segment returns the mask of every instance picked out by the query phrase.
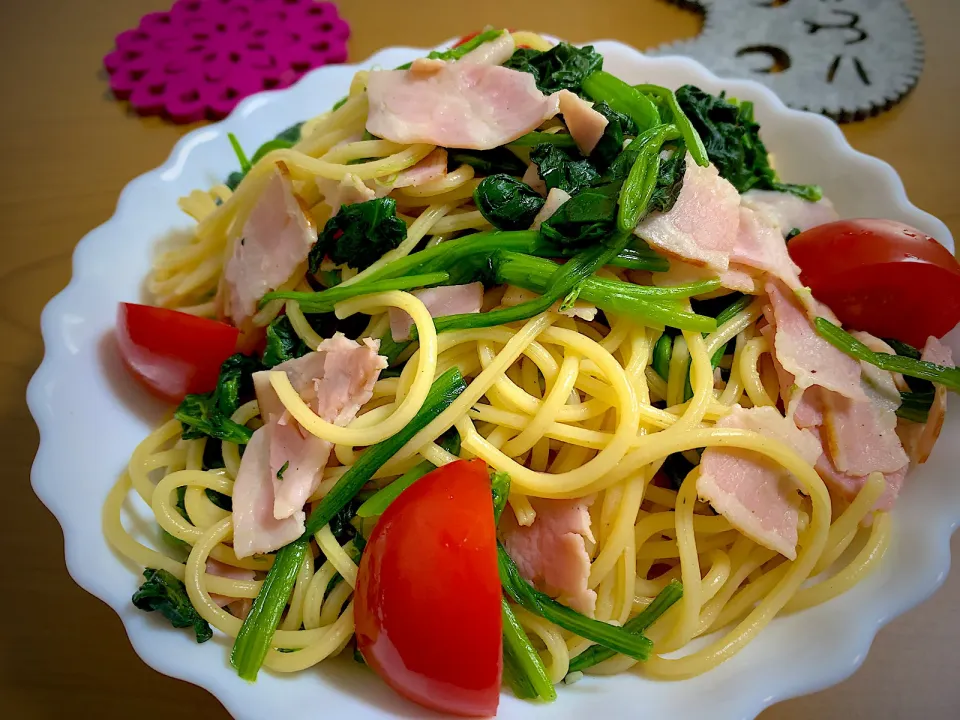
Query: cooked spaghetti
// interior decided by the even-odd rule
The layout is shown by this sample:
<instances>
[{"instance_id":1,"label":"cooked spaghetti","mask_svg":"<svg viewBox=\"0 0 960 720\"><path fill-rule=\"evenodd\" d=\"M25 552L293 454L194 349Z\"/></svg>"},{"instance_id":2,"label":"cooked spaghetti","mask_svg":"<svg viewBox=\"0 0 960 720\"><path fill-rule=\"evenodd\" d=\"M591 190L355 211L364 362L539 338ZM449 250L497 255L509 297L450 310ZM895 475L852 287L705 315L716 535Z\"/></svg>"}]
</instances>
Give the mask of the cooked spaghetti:
<instances>
[{"instance_id":1,"label":"cooked spaghetti","mask_svg":"<svg viewBox=\"0 0 960 720\"><path fill-rule=\"evenodd\" d=\"M210 626L237 641L232 658L242 677L254 678L261 663L277 673L304 670L352 646L400 692L445 711L490 713L497 707L419 695L391 670L369 627L370 582L388 595L386 559L367 557L386 541L378 529L411 493L427 470L478 457L509 497L498 499L505 672L518 695L552 700L556 683L635 668L649 677L679 679L707 672L742 649L776 617L822 603L848 590L877 567L891 539L890 515L910 458L923 462L942 423L944 387L957 387L949 351L932 337L922 352L857 331L852 337L802 283L783 239L839 219L817 186L782 184L770 165L749 105L687 87L632 86L602 71L602 58L590 48L556 47L533 33L488 30L464 44L394 71L359 71L344 101L263 146L249 161L234 139L242 169L228 183L193 192L179 204L197 223L189 241L158 253L148 286L154 305L233 325L218 382L192 388L172 418L140 443L104 507L104 533L118 551L148 570L134 601L208 637ZM119 509L132 489L152 510L171 547L150 549L122 526Z\"/></svg>"}]
</instances>

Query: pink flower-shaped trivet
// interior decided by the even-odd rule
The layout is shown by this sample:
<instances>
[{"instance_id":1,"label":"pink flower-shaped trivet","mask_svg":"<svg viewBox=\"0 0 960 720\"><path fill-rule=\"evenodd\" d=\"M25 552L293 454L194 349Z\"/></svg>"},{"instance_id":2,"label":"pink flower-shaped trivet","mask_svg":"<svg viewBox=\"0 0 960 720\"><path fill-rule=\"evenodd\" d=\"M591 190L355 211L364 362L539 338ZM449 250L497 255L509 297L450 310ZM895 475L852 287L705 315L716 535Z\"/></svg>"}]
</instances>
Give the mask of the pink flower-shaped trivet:
<instances>
[{"instance_id":1,"label":"pink flower-shaped trivet","mask_svg":"<svg viewBox=\"0 0 960 720\"><path fill-rule=\"evenodd\" d=\"M119 99L128 99L132 107L141 114L165 113L175 122L191 122L207 117L218 119L227 115L242 98L263 90L286 87L314 67L346 61L349 27L331 3L309 0L178 0L169 11L144 15L136 29L125 31L116 37L116 49L104 58L113 92Z\"/></svg>"}]
</instances>

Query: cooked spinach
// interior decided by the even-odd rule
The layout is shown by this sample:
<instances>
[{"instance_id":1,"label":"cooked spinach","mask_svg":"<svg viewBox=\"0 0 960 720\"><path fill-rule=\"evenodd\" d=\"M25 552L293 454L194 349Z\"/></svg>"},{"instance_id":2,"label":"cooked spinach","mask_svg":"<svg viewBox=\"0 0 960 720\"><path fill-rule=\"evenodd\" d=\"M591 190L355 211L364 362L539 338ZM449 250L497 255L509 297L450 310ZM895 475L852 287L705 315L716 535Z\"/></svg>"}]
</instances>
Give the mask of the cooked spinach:
<instances>
[{"instance_id":1,"label":"cooked spinach","mask_svg":"<svg viewBox=\"0 0 960 720\"><path fill-rule=\"evenodd\" d=\"M406 238L407 232L406 224L396 215L396 202L393 198L383 197L349 205L343 205L335 216L329 219L309 255L309 268L311 273L317 272L325 256L337 265L346 264L361 271L374 263L386 252L395 248Z\"/></svg>"},{"instance_id":2,"label":"cooked spinach","mask_svg":"<svg viewBox=\"0 0 960 720\"><path fill-rule=\"evenodd\" d=\"M562 204L554 214L541 225L540 232L544 238L565 249L579 249L598 243L612 236L615 230L618 200L621 183L611 183L597 187L584 189Z\"/></svg>"},{"instance_id":3,"label":"cooked spinach","mask_svg":"<svg viewBox=\"0 0 960 720\"><path fill-rule=\"evenodd\" d=\"M564 89L580 94L584 79L592 73L602 69L603 59L590 45L581 48L562 42L547 51L541 51L525 48L518 49L504 64L505 67L533 74L537 86L545 95Z\"/></svg>"},{"instance_id":4,"label":"cooked spinach","mask_svg":"<svg viewBox=\"0 0 960 720\"><path fill-rule=\"evenodd\" d=\"M166 570L147 568L143 574L145 581L132 597L132 602L137 608L146 612L158 611L176 628L193 628L197 643L203 643L212 637L211 627L199 614L190 602L184 583Z\"/></svg>"},{"instance_id":5,"label":"cooked spinach","mask_svg":"<svg viewBox=\"0 0 960 720\"><path fill-rule=\"evenodd\" d=\"M608 121L603 133L590 155L591 162L602 171L606 171L614 161L622 152L624 140L629 136L635 136L639 133L636 123L628 116L615 110L606 102L602 101L594 105L593 109L603 115Z\"/></svg>"},{"instance_id":6,"label":"cooked spinach","mask_svg":"<svg viewBox=\"0 0 960 720\"><path fill-rule=\"evenodd\" d=\"M767 150L759 135L760 127L754 120L752 102L727 101L724 93L714 96L692 85L684 85L675 92L680 107L703 141L709 158L717 168L721 176L728 180L741 194L753 188L788 192L809 201L818 201L822 196L822 190L816 185L798 185L781 183L770 164Z\"/></svg>"},{"instance_id":7,"label":"cooked spinach","mask_svg":"<svg viewBox=\"0 0 960 720\"><path fill-rule=\"evenodd\" d=\"M495 174L482 179L474 192L474 200L483 217L500 230L520 230L529 228L537 214L546 202L538 193L520 180L505 174Z\"/></svg>"},{"instance_id":8,"label":"cooked spinach","mask_svg":"<svg viewBox=\"0 0 960 720\"><path fill-rule=\"evenodd\" d=\"M499 147L494 149L485 151L473 150L450 150L448 156L448 167L451 171L463 164L472 166L478 175L491 175L499 173L505 173L511 175L523 175L526 170L526 164L515 155L504 147Z\"/></svg>"},{"instance_id":9,"label":"cooked spinach","mask_svg":"<svg viewBox=\"0 0 960 720\"><path fill-rule=\"evenodd\" d=\"M218 492L214 490L207 488L205 492L206 497L215 505L221 509L232 513L233 508L232 503L232 497Z\"/></svg>"},{"instance_id":10,"label":"cooked spinach","mask_svg":"<svg viewBox=\"0 0 960 720\"><path fill-rule=\"evenodd\" d=\"M173 414L183 425L183 439L195 439L206 436L244 445L253 433L250 429L233 421L231 417L241 403L241 398L250 397L253 391L252 374L262 368L259 359L237 353L226 360L221 366L216 388L208 393L187 395Z\"/></svg>"},{"instance_id":11,"label":"cooked spinach","mask_svg":"<svg viewBox=\"0 0 960 720\"><path fill-rule=\"evenodd\" d=\"M530 154L531 161L536 164L539 174L548 189L558 188L572 195L591 185L599 178L599 174L587 159L582 158L578 154L574 155L553 144L542 144L535 147Z\"/></svg>"},{"instance_id":12,"label":"cooked spinach","mask_svg":"<svg viewBox=\"0 0 960 720\"><path fill-rule=\"evenodd\" d=\"M329 523L331 531L341 546L358 535L356 529L351 522L356 515L358 507L363 503L359 498L354 498L336 513L331 519Z\"/></svg>"},{"instance_id":13,"label":"cooked spinach","mask_svg":"<svg viewBox=\"0 0 960 720\"><path fill-rule=\"evenodd\" d=\"M655 186L647 208L647 212L657 211L666 212L672 209L678 198L683 186L683 182L686 169L686 147L683 141L679 141L676 146L672 155L667 160L661 160Z\"/></svg>"},{"instance_id":14,"label":"cooked spinach","mask_svg":"<svg viewBox=\"0 0 960 720\"><path fill-rule=\"evenodd\" d=\"M296 332L287 316L283 315L272 321L268 327L266 335L266 345L262 359L262 363L265 368L271 368L283 362L298 358L308 353L309 349Z\"/></svg>"}]
</instances>

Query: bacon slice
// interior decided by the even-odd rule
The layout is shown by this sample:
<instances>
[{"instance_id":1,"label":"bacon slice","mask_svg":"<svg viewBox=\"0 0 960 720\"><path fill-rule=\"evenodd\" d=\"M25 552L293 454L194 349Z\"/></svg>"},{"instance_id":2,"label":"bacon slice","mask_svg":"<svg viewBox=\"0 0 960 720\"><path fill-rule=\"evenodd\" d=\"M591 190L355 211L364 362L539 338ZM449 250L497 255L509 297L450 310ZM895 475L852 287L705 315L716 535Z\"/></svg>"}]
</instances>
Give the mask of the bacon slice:
<instances>
[{"instance_id":1,"label":"bacon slice","mask_svg":"<svg viewBox=\"0 0 960 720\"><path fill-rule=\"evenodd\" d=\"M765 273L778 280L791 290L799 290L802 286L799 277L799 268L789 256L786 245L777 225L772 223L767 217L741 205L739 209L739 221L737 237L730 256L730 261L760 273Z\"/></svg>"},{"instance_id":2,"label":"bacon slice","mask_svg":"<svg viewBox=\"0 0 960 720\"><path fill-rule=\"evenodd\" d=\"M298 537L303 531L305 502L317 489L333 445L306 432L286 411L269 382L269 371L254 373L253 379L265 425L256 431L243 456L234 489L234 546L239 558L258 552L272 551ZM323 419L344 427L355 418L359 410L372 396L372 389L387 361L378 354L378 343L369 339L360 344L338 333L333 338L322 341L317 351L276 366L273 370L286 372L291 384L305 402Z\"/></svg>"},{"instance_id":3,"label":"bacon slice","mask_svg":"<svg viewBox=\"0 0 960 720\"><path fill-rule=\"evenodd\" d=\"M400 172L391 186L392 188L415 187L431 181L440 179L447 174L448 152L443 148L436 148L414 166Z\"/></svg>"},{"instance_id":4,"label":"bacon slice","mask_svg":"<svg viewBox=\"0 0 960 720\"><path fill-rule=\"evenodd\" d=\"M705 168L698 166L687 152L683 187L673 208L667 213L654 212L638 224L633 232L656 249L694 265L703 266L719 271L727 270L738 233L740 196L732 185L720 176L715 166L711 165Z\"/></svg>"},{"instance_id":5,"label":"bacon slice","mask_svg":"<svg viewBox=\"0 0 960 720\"><path fill-rule=\"evenodd\" d=\"M521 179L521 181L529 186L539 194L545 197L548 195L546 184L544 180L540 177L538 166L534 162L529 163L525 172Z\"/></svg>"},{"instance_id":6,"label":"bacon slice","mask_svg":"<svg viewBox=\"0 0 960 720\"><path fill-rule=\"evenodd\" d=\"M458 314L479 313L483 302L483 284L478 282L468 284L436 287L414 291L412 294L422 301L432 318ZM388 311L393 340L400 341L409 339L413 321L410 315L402 309L391 307Z\"/></svg>"},{"instance_id":7,"label":"bacon slice","mask_svg":"<svg viewBox=\"0 0 960 720\"><path fill-rule=\"evenodd\" d=\"M825 451L817 460L815 468L830 490L846 500L851 502L861 490L867 479L867 475L854 475L838 470L831 458L829 452ZM909 466L905 465L894 472L883 473L886 487L873 509L886 511L892 508L898 496L908 470ZM820 439L823 433L823 428L811 428L810 430Z\"/></svg>"},{"instance_id":8,"label":"bacon slice","mask_svg":"<svg viewBox=\"0 0 960 720\"><path fill-rule=\"evenodd\" d=\"M794 377L793 383L799 391L815 386L834 391L852 400L865 400L866 396L860 384L860 368L858 362L832 346L817 333L804 311L791 293L775 282L768 282L765 287L769 297L772 311L768 318L775 328L774 341L774 353L782 368ZM790 393L787 417L792 417L803 392Z\"/></svg>"},{"instance_id":9,"label":"bacon slice","mask_svg":"<svg viewBox=\"0 0 960 720\"><path fill-rule=\"evenodd\" d=\"M254 432L246 447L234 485L233 497L234 551L240 559L258 553L271 552L295 540L304 532L305 515L303 511L296 512L287 518L277 519L274 515L274 495L270 472L270 443L269 430L264 426Z\"/></svg>"},{"instance_id":10,"label":"bacon slice","mask_svg":"<svg viewBox=\"0 0 960 720\"><path fill-rule=\"evenodd\" d=\"M324 202L332 208L331 216L336 215L343 206L362 202L376 198L378 194L352 173L346 173L340 182L330 179L320 178L316 181L318 188L324 197Z\"/></svg>"},{"instance_id":11,"label":"bacon slice","mask_svg":"<svg viewBox=\"0 0 960 720\"><path fill-rule=\"evenodd\" d=\"M230 579L245 581L252 581L256 579L255 571L236 567L220 562L212 558L208 558L205 565L206 573ZM227 607L235 616L245 619L252 605L252 598L237 598L211 593L211 599L221 607Z\"/></svg>"},{"instance_id":12,"label":"bacon slice","mask_svg":"<svg viewBox=\"0 0 960 720\"><path fill-rule=\"evenodd\" d=\"M496 65L445 63L440 67L432 66L428 72L414 70L373 71L369 74L367 89L370 108L365 128L374 135L398 143L426 143L450 148L493 149L517 139L557 113L559 98L545 96L536 86L533 75Z\"/></svg>"},{"instance_id":13,"label":"bacon slice","mask_svg":"<svg viewBox=\"0 0 960 720\"><path fill-rule=\"evenodd\" d=\"M549 310L566 316L579 318L589 322L594 320L598 311L597 307L584 301L576 300L571 308L560 310L561 302L554 303ZM501 305L505 307L511 307L527 301L535 300L541 297L538 293L514 286L508 286L501 299Z\"/></svg>"},{"instance_id":14,"label":"bacon slice","mask_svg":"<svg viewBox=\"0 0 960 720\"><path fill-rule=\"evenodd\" d=\"M736 528L760 544L779 553L792 560L796 558L798 507L800 498L795 480L783 467L758 453L735 449L706 448L702 456L697 487L698 495L705 499ZM783 442L795 450L806 461L813 465L821 453L820 442L808 431L799 429L772 407L757 407L746 410L736 405L731 412L716 423L717 427L746 429Z\"/></svg>"},{"instance_id":15,"label":"bacon slice","mask_svg":"<svg viewBox=\"0 0 960 720\"><path fill-rule=\"evenodd\" d=\"M530 229L534 230L539 229L543 222L549 219L571 196L565 191L559 188L552 188L547 195L546 202L535 217Z\"/></svg>"},{"instance_id":16,"label":"bacon slice","mask_svg":"<svg viewBox=\"0 0 960 720\"><path fill-rule=\"evenodd\" d=\"M589 511L594 496L572 500L530 499L531 504L536 512L536 520L528 527L519 526L512 512L504 513L500 523L500 532L505 548L526 580L536 584L546 592L578 611L590 616L595 613L596 593L588 588L590 560L585 541L594 542Z\"/></svg>"},{"instance_id":17,"label":"bacon slice","mask_svg":"<svg viewBox=\"0 0 960 720\"><path fill-rule=\"evenodd\" d=\"M945 417L947 397L947 389L939 384L934 384L935 389L934 400L930 409L927 422L923 424L912 423L901 420L898 426L898 433L911 459L918 464L926 462L940 434ZM951 349L931 335L927 340L920 359L948 367L955 367Z\"/></svg>"},{"instance_id":18,"label":"bacon slice","mask_svg":"<svg viewBox=\"0 0 960 720\"><path fill-rule=\"evenodd\" d=\"M273 171L242 229L241 237L234 242L233 251L225 265L218 294L218 304L237 327L245 326L257 311L258 303L266 293L275 290L288 280L306 260L310 250L317 240L317 230L299 197L294 193L292 182L285 166L278 165Z\"/></svg>"},{"instance_id":19,"label":"bacon slice","mask_svg":"<svg viewBox=\"0 0 960 720\"><path fill-rule=\"evenodd\" d=\"M592 105L567 89L558 92L559 111L563 116L565 124L583 156L589 156L601 138L609 121L605 116L593 109Z\"/></svg>"},{"instance_id":20,"label":"bacon slice","mask_svg":"<svg viewBox=\"0 0 960 720\"><path fill-rule=\"evenodd\" d=\"M750 294L757 294L759 286L755 271L731 262L727 269L719 272L706 268L694 265L674 259L670 261L670 268L665 272L652 273L653 284L659 287L668 287L718 278L724 288Z\"/></svg>"}]
</instances>

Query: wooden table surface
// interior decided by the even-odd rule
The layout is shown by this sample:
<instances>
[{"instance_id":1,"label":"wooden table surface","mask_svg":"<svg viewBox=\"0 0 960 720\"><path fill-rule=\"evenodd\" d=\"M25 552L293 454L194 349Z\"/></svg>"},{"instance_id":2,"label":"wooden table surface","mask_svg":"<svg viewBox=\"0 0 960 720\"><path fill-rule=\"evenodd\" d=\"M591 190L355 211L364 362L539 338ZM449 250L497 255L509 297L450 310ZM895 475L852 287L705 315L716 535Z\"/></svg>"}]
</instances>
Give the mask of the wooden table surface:
<instances>
[{"instance_id":1,"label":"wooden table surface","mask_svg":"<svg viewBox=\"0 0 960 720\"><path fill-rule=\"evenodd\" d=\"M143 13L168 8L169 0L1 0L0 11L0 58L3 110L0 114L0 157L6 170L0 175L0 345L0 457L5 458L5 492L0 508L0 542L8 568L0 581L0 714L7 718L60 718L65 709L78 717L202 720L227 717L219 703L203 690L152 671L136 657L114 612L73 584L64 567L61 529L29 489L29 472L39 437L24 400L26 384L43 356L38 319L43 305L68 282L75 242L111 215L119 192L130 179L162 163L176 140L192 128L134 115L110 96L101 63L116 34L135 25ZM380 47L396 44L428 46L485 24L536 29L578 42L611 37L642 48L697 34L700 19L661 0L524 3L508 0L455 4L447 0L408 2L343 0L340 12L352 23L351 60L365 57ZM932 600L882 630L862 668L848 681L818 694L782 703L764 712L764 720L811 718L948 718L960 708L960 624L954 611L960 604L960 573L954 572ZM854 147L889 161L899 171L912 201L944 220L960 236L956 172L960 157L955 135L960 126L960 46L954 34L960 20L960 3L949 0L912 0L911 5L926 41L927 65L917 90L902 104L883 116L843 128Z\"/></svg>"}]
</instances>

